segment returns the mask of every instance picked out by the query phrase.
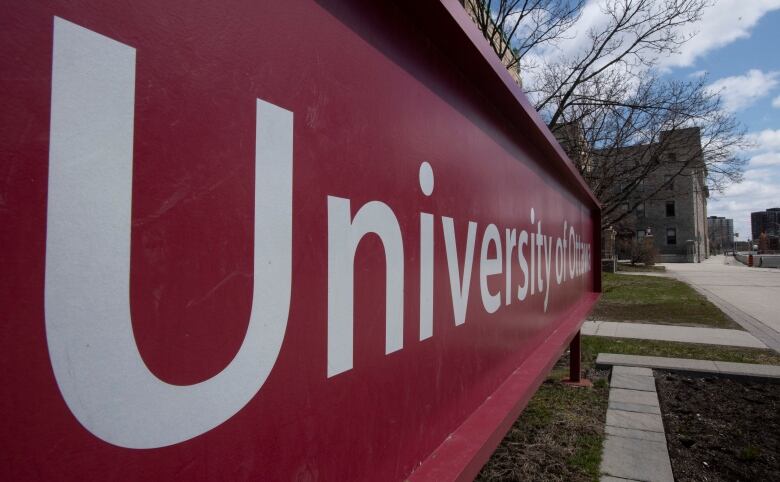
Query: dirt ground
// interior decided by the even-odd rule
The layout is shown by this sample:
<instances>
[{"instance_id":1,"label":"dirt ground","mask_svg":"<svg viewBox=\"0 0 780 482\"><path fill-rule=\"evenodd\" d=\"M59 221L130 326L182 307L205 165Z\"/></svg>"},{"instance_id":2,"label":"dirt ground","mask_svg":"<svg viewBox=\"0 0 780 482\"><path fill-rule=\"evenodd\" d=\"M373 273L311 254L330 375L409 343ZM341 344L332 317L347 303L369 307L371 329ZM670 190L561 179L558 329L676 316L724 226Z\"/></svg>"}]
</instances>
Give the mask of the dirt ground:
<instances>
[{"instance_id":1,"label":"dirt ground","mask_svg":"<svg viewBox=\"0 0 780 482\"><path fill-rule=\"evenodd\" d=\"M677 481L780 481L780 383L763 382L708 376L692 376L684 374L656 371L657 386L674 475Z\"/></svg>"}]
</instances>

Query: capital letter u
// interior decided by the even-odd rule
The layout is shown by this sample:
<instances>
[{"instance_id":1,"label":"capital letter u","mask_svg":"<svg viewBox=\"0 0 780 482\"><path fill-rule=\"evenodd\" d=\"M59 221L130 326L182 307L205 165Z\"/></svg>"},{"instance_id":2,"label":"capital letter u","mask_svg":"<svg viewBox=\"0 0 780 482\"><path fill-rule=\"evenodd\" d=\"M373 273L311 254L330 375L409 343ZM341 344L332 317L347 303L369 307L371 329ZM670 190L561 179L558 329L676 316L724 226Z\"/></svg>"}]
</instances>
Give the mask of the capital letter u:
<instances>
[{"instance_id":1,"label":"capital letter u","mask_svg":"<svg viewBox=\"0 0 780 482\"><path fill-rule=\"evenodd\" d=\"M188 386L171 385L158 379L144 364L135 341L130 316L129 286L135 63L135 49L56 17L54 29L45 284L46 337L55 377L65 401L79 422L91 433L109 443L126 448L155 448L182 442L209 431L232 417L254 397L266 380L277 359L287 325L291 285L292 179L292 113L257 99L255 171L254 281L252 307L247 332L238 352L226 368L208 380Z\"/></svg>"}]
</instances>

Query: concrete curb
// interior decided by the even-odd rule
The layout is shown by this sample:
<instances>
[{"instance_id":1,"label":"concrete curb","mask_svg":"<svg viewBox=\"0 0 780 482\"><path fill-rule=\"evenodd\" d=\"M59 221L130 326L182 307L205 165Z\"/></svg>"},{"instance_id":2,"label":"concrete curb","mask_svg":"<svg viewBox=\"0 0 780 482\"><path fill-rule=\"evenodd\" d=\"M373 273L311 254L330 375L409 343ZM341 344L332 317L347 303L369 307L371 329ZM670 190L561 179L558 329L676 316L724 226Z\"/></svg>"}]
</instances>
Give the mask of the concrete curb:
<instances>
[{"instance_id":1,"label":"concrete curb","mask_svg":"<svg viewBox=\"0 0 780 482\"><path fill-rule=\"evenodd\" d=\"M678 371L711 373L728 376L738 376L769 379L780 379L780 366L772 365L751 364L716 361L687 359L646 356L600 353L597 358L596 363L597 368L607 368L611 366L640 367Z\"/></svg>"}]
</instances>

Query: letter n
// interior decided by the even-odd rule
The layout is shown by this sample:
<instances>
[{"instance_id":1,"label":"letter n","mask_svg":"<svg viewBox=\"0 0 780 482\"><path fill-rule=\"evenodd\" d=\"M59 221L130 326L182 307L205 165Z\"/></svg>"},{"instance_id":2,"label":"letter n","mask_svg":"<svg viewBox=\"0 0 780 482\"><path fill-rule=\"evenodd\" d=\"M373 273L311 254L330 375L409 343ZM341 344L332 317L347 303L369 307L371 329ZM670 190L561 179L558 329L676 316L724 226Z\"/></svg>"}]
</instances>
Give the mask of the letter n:
<instances>
[{"instance_id":1,"label":"letter n","mask_svg":"<svg viewBox=\"0 0 780 482\"><path fill-rule=\"evenodd\" d=\"M328 341L327 376L331 377L353 368L354 300L354 267L356 250L363 237L370 232L378 235L384 247L386 266L386 355L403 348L403 309L404 257L401 231L396 217L388 205L378 201L371 201L362 206L353 218L351 218L350 200L328 195Z\"/></svg>"}]
</instances>

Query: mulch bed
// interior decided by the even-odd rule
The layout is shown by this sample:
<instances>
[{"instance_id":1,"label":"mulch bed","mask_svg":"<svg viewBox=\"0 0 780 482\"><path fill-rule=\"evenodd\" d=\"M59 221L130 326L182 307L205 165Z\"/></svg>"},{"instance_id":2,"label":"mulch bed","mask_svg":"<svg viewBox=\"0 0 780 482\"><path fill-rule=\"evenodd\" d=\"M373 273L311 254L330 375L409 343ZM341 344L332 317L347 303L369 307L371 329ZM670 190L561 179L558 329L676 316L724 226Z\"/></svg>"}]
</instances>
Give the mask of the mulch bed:
<instances>
[{"instance_id":1,"label":"mulch bed","mask_svg":"<svg viewBox=\"0 0 780 482\"><path fill-rule=\"evenodd\" d=\"M780 481L780 383L699 375L693 375L656 371L657 387L674 475L677 481Z\"/></svg>"}]
</instances>

